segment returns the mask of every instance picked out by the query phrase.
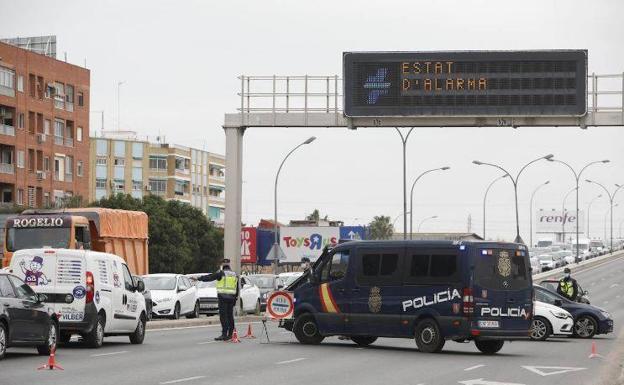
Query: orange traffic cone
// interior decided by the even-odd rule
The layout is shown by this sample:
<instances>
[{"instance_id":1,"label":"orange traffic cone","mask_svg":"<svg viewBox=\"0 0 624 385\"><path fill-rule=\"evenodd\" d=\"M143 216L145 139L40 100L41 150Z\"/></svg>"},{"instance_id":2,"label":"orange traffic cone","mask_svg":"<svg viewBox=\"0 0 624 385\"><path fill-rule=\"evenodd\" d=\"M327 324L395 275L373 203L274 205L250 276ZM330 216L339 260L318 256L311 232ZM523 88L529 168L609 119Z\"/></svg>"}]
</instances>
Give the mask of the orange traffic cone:
<instances>
[{"instance_id":1,"label":"orange traffic cone","mask_svg":"<svg viewBox=\"0 0 624 385\"><path fill-rule=\"evenodd\" d=\"M251 323L249 324L248 325L248 329L246 335L245 334L242 338L256 339L254 338L257 338L253 335Z\"/></svg>"},{"instance_id":2,"label":"orange traffic cone","mask_svg":"<svg viewBox=\"0 0 624 385\"><path fill-rule=\"evenodd\" d=\"M37 368L37 370L41 370L46 369L52 370L56 369L60 370L64 370L61 366L57 364L55 360L55 356L56 346L54 345L51 350L50 353L48 363L41 366Z\"/></svg>"},{"instance_id":3,"label":"orange traffic cone","mask_svg":"<svg viewBox=\"0 0 624 385\"><path fill-rule=\"evenodd\" d=\"M599 358L603 356L597 353L597 349L595 341L592 341L591 353L589 356L590 359L597 358Z\"/></svg>"},{"instance_id":4,"label":"orange traffic cone","mask_svg":"<svg viewBox=\"0 0 624 385\"><path fill-rule=\"evenodd\" d=\"M229 342L234 343L241 343L240 338L239 340L238 334L236 329L234 329L232 337Z\"/></svg>"}]
</instances>

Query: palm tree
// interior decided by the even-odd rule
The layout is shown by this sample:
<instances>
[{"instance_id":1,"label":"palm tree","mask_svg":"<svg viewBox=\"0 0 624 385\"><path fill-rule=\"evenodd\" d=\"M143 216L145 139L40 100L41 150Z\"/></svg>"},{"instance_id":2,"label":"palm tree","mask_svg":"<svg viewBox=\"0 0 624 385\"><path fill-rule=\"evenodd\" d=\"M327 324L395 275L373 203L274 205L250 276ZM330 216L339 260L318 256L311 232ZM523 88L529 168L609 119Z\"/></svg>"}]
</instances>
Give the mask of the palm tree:
<instances>
[{"instance_id":1,"label":"palm tree","mask_svg":"<svg viewBox=\"0 0 624 385\"><path fill-rule=\"evenodd\" d=\"M385 216L375 216L373 220L369 225L370 234L370 238L380 240L391 239L394 231L394 227L391 223L391 219L389 216Z\"/></svg>"}]
</instances>

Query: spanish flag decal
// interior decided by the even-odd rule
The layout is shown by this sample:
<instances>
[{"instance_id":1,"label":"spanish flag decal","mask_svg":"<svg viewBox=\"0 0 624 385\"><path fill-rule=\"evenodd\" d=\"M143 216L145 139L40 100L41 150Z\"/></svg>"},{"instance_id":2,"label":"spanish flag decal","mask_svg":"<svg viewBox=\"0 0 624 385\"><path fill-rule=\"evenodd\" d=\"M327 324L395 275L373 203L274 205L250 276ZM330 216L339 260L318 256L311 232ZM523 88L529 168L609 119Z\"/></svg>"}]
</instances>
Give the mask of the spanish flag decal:
<instances>
[{"instance_id":1,"label":"spanish flag decal","mask_svg":"<svg viewBox=\"0 0 624 385\"><path fill-rule=\"evenodd\" d=\"M330 313L340 313L339 309L332 294L328 283L322 283L319 288L319 295L322 308L323 312Z\"/></svg>"}]
</instances>

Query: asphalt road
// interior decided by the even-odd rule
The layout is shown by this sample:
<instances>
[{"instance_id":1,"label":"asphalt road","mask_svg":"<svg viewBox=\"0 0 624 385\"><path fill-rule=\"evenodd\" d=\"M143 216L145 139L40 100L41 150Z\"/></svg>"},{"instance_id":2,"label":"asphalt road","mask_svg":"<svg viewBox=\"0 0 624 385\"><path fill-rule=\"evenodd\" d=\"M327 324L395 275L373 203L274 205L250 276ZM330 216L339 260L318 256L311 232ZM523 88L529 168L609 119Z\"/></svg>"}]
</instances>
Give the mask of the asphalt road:
<instances>
[{"instance_id":1,"label":"asphalt road","mask_svg":"<svg viewBox=\"0 0 624 385\"><path fill-rule=\"evenodd\" d=\"M57 352L57 359L65 371L36 371L37 366L46 361L46 357L37 356L33 349L11 349L0 365L0 385L89 383L106 385L227 384L237 385L248 384L336 384L341 383L362 384L462 384L466 385L537 384L614 384L613 380L603 380L606 374L621 371L622 359L615 360L614 355L619 350L624 350L624 256L605 264L574 275L588 291L593 304L610 311L615 321L615 333L595 338L597 351L604 357L589 359L592 341L569 338L550 339L545 342L521 342L507 343L498 355L485 356L478 352L472 343L463 344L448 342L441 354L424 354L417 351L413 340L381 339L368 348L358 348L352 342L331 338L318 346L304 346L297 343L293 335L272 325L269 329L271 344L262 338L245 340L240 344L215 342L211 339L220 333L219 327L211 326L149 331L144 344L140 346L130 345L125 337L107 338L104 347L98 350L82 348L79 343L71 343ZM254 332L259 338L262 325L253 323ZM238 327L246 330L247 323Z\"/></svg>"}]
</instances>

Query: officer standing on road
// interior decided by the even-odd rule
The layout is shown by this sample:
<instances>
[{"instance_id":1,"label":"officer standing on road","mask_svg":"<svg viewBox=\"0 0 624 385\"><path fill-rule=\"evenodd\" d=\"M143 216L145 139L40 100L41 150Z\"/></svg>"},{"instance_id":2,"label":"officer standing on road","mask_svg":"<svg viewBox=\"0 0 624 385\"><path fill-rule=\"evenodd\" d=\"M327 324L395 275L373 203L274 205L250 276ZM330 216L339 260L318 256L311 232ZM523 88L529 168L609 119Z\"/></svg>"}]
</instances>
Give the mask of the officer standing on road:
<instances>
[{"instance_id":1,"label":"officer standing on road","mask_svg":"<svg viewBox=\"0 0 624 385\"><path fill-rule=\"evenodd\" d=\"M217 280L216 286L218 297L218 303L220 319L222 330L222 335L214 339L218 341L227 341L231 339L235 328L233 311L239 294L238 275L230 269L230 259L224 259L220 270L211 274L199 277L197 280L207 282Z\"/></svg>"},{"instance_id":2,"label":"officer standing on road","mask_svg":"<svg viewBox=\"0 0 624 385\"><path fill-rule=\"evenodd\" d=\"M576 301L578 294L578 287L577 283L575 279L571 278L571 270L568 268L564 268L564 277L560 280L557 288L557 292L561 295L573 301Z\"/></svg>"},{"instance_id":3,"label":"officer standing on road","mask_svg":"<svg viewBox=\"0 0 624 385\"><path fill-rule=\"evenodd\" d=\"M309 258L307 257L303 257L301 260L301 268L302 268L304 272L306 272L311 269L311 262Z\"/></svg>"}]
</instances>

